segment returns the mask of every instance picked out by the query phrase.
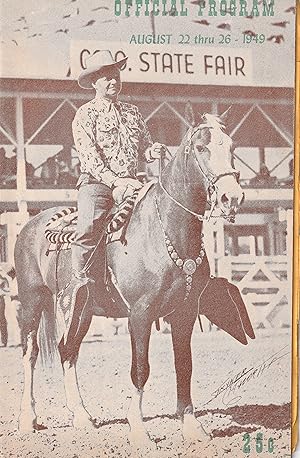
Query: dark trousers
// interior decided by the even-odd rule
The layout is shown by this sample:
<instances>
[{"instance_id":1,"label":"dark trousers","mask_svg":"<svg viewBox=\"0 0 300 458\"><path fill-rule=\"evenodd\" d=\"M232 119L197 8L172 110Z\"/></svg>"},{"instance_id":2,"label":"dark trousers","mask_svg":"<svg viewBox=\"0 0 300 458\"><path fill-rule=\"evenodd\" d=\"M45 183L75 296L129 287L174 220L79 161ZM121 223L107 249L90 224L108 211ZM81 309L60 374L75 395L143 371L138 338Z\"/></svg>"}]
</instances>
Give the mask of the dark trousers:
<instances>
[{"instance_id":1,"label":"dark trousers","mask_svg":"<svg viewBox=\"0 0 300 458\"><path fill-rule=\"evenodd\" d=\"M83 178L79 179L78 188L79 188L78 197L78 219L74 242L72 245L72 269L75 274L85 274L90 266L90 258L100 240L103 238L106 228L106 219L114 203L111 189L107 186L90 179L84 174Z\"/></svg>"},{"instance_id":2,"label":"dark trousers","mask_svg":"<svg viewBox=\"0 0 300 458\"><path fill-rule=\"evenodd\" d=\"M0 327L1 341L4 346L7 346L8 337L7 322L5 315L5 303L4 296L0 296Z\"/></svg>"}]
</instances>

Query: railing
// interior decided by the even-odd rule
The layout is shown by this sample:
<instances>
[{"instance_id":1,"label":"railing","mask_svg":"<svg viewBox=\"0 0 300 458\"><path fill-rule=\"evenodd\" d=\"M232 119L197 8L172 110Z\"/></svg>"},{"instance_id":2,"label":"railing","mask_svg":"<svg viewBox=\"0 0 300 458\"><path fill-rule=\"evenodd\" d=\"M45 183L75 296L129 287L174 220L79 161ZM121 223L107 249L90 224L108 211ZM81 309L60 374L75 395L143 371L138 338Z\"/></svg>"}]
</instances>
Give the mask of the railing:
<instances>
[{"instance_id":1,"label":"railing","mask_svg":"<svg viewBox=\"0 0 300 458\"><path fill-rule=\"evenodd\" d=\"M240 255L238 256L223 256L216 259L218 272L238 287L241 293L247 308L252 323L255 328L274 328L289 327L291 324L291 276L287 256L262 256Z\"/></svg>"}]
</instances>

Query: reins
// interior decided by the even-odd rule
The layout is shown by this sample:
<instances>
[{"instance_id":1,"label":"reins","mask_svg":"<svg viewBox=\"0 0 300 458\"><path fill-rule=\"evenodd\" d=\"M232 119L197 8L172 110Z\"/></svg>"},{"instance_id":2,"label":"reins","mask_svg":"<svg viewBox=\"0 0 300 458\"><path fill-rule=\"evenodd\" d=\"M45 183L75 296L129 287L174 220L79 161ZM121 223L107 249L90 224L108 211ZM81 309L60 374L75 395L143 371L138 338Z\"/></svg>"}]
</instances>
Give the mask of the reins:
<instances>
[{"instance_id":1,"label":"reins","mask_svg":"<svg viewBox=\"0 0 300 458\"><path fill-rule=\"evenodd\" d=\"M185 210L187 212L194 216L200 221L204 221L206 218L204 215L196 213L186 207L174 198L166 189L163 184L161 180L161 176L159 176L159 181L158 181L161 188L166 194L169 198L171 200L181 208Z\"/></svg>"}]
</instances>

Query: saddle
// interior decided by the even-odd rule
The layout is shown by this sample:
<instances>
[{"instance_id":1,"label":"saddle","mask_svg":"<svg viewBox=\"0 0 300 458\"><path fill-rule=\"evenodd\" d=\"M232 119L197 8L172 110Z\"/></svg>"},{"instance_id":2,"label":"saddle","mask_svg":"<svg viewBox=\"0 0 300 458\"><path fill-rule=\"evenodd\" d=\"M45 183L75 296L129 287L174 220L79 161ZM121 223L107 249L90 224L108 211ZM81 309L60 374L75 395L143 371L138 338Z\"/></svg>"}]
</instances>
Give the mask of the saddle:
<instances>
[{"instance_id":1,"label":"saddle","mask_svg":"<svg viewBox=\"0 0 300 458\"><path fill-rule=\"evenodd\" d=\"M70 249L74 239L78 213L76 207L67 207L55 213L47 223L45 231L45 237L49 242L48 255L50 251L65 250ZM113 207L107 219L106 240L106 244L116 241L120 241L122 244L126 244L126 231L134 209L137 205L146 195L150 189L154 184L154 180L145 185L131 196L127 198L118 206Z\"/></svg>"}]
</instances>

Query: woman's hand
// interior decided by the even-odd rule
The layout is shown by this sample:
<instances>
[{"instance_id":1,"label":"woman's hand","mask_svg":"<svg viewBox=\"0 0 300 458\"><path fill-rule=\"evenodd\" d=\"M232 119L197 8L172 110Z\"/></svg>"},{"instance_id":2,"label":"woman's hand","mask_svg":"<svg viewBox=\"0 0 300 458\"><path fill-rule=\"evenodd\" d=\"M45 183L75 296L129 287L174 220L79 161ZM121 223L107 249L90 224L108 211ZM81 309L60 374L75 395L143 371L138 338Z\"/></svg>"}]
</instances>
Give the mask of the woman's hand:
<instances>
[{"instance_id":1,"label":"woman's hand","mask_svg":"<svg viewBox=\"0 0 300 458\"><path fill-rule=\"evenodd\" d=\"M113 190L112 192L113 198L117 205L119 205L128 197L132 196L135 191L139 189L141 189L142 185L139 180L130 178L119 178L114 181L113 186Z\"/></svg>"}]
</instances>

